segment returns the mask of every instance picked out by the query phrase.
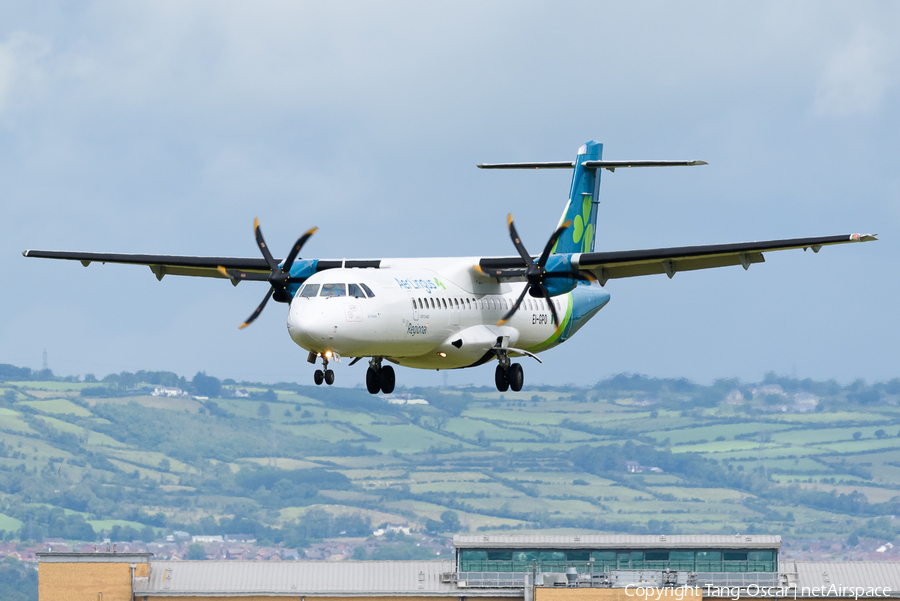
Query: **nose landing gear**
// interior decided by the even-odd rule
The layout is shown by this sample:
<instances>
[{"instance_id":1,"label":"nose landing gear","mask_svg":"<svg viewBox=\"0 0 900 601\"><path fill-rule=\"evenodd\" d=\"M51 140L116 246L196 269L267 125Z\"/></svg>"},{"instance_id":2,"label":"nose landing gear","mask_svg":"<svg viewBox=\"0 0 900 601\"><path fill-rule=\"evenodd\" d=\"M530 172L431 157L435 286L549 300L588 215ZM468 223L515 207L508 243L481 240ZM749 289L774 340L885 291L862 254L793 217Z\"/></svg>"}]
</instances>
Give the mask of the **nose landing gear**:
<instances>
[{"instance_id":1,"label":"nose landing gear","mask_svg":"<svg viewBox=\"0 0 900 601\"><path fill-rule=\"evenodd\" d=\"M322 357L324 371L322 370L316 370L314 373L314 383L320 386L323 382L330 386L335 382L335 375L332 369L328 369L329 360L328 354L323 354ZM311 363L315 363L318 356L318 354L311 351L307 360Z\"/></svg>"},{"instance_id":2,"label":"nose landing gear","mask_svg":"<svg viewBox=\"0 0 900 601\"><path fill-rule=\"evenodd\" d=\"M366 383L368 392L376 395L379 391L388 394L393 392L395 385L395 374L393 369L390 365L382 366L382 359L373 357L369 363L369 367L366 374Z\"/></svg>"}]
</instances>

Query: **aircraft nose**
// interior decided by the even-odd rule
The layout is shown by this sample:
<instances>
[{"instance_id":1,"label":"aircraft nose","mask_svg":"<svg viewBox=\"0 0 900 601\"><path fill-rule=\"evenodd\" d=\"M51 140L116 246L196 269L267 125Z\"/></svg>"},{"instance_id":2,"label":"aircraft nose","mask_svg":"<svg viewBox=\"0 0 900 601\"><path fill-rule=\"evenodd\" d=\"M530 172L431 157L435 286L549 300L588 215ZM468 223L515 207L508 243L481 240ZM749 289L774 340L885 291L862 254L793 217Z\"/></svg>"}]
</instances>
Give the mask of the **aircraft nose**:
<instances>
[{"instance_id":1,"label":"aircraft nose","mask_svg":"<svg viewBox=\"0 0 900 601\"><path fill-rule=\"evenodd\" d=\"M305 301L292 303L288 318L288 328L291 338L302 347L312 350L326 345L334 338L337 328L337 322L329 317L329 312L323 307L315 306L319 303Z\"/></svg>"}]
</instances>

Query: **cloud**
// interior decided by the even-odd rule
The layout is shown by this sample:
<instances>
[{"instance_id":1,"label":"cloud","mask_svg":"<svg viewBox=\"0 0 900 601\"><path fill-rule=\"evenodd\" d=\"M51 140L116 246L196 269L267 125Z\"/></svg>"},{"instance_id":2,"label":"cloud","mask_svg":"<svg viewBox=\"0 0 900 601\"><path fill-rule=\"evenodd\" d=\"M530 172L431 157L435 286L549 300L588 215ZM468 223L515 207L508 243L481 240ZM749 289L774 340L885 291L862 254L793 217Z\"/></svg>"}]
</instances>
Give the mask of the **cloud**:
<instances>
[{"instance_id":1,"label":"cloud","mask_svg":"<svg viewBox=\"0 0 900 601\"><path fill-rule=\"evenodd\" d=\"M888 90L895 82L896 67L893 46L883 34L868 27L863 27L858 29L850 40L832 55L819 78L816 96L813 107L814 113L820 116L846 116L869 113L879 109Z\"/></svg>"},{"instance_id":2,"label":"cloud","mask_svg":"<svg viewBox=\"0 0 900 601\"><path fill-rule=\"evenodd\" d=\"M44 71L42 62L49 53L49 43L41 37L26 32L15 32L9 35L5 43L0 44L0 114L3 114L10 104L24 100L27 95L24 90L32 89L44 79Z\"/></svg>"}]
</instances>

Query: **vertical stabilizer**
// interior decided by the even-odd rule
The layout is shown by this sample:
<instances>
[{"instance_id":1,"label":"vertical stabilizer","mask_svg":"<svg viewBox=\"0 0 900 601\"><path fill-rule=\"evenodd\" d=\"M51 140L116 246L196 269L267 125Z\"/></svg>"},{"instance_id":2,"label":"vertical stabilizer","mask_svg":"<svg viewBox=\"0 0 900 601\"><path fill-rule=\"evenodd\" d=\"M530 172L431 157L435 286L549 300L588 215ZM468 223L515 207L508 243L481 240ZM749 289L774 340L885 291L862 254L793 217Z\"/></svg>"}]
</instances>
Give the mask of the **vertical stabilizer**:
<instances>
[{"instance_id":1,"label":"vertical stabilizer","mask_svg":"<svg viewBox=\"0 0 900 601\"><path fill-rule=\"evenodd\" d=\"M600 168L586 168L581 164L585 161L602 160L602 144L592 140L580 147L576 158L568 202L559 223L560 224L568 220L573 223L562 235L556 245L553 252L560 253L584 253L593 251L599 198Z\"/></svg>"}]
</instances>

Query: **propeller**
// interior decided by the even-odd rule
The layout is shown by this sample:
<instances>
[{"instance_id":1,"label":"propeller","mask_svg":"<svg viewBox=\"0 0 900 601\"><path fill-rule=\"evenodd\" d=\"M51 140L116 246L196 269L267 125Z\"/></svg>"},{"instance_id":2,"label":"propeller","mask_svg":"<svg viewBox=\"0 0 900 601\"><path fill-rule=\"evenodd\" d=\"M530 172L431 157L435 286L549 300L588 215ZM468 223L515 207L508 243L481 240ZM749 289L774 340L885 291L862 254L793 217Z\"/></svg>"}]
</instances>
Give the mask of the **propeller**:
<instances>
[{"instance_id":1,"label":"propeller","mask_svg":"<svg viewBox=\"0 0 900 601\"><path fill-rule=\"evenodd\" d=\"M508 226L510 237L517 251L525 263L525 269L493 269L487 272L479 266L475 266L477 270L490 277L503 278L526 277L527 284L511 309L498 321L496 325L503 325L514 315L519 308L526 294L530 293L534 298L546 298L557 330L559 331L561 324L552 301L550 292L545 281L551 278L577 279L591 281L592 277L588 274L578 270L568 269L564 271L548 271L545 267L553 249L562 233L572 224L571 220L564 222L554 231L536 262L532 258L522 243L515 227L511 212L508 216Z\"/></svg>"},{"instance_id":2,"label":"propeller","mask_svg":"<svg viewBox=\"0 0 900 601\"><path fill-rule=\"evenodd\" d=\"M271 270L269 275L249 273L233 270L229 270L221 266L217 267L218 271L235 282L245 280L269 281L270 288L262 301L247 320L238 327L242 329L249 325L259 316L271 297L275 295L276 301L286 302L287 287L291 284L304 282L306 278L292 278L290 274L291 267L305 243L319 229L315 227L305 232L295 243L280 268L278 263L273 257L263 237L258 218L254 222L254 231L257 244L267 264Z\"/></svg>"}]
</instances>

